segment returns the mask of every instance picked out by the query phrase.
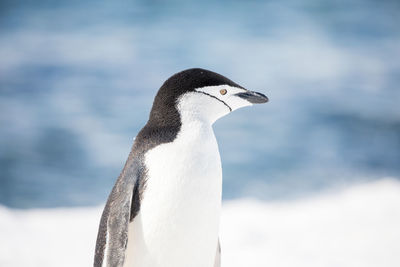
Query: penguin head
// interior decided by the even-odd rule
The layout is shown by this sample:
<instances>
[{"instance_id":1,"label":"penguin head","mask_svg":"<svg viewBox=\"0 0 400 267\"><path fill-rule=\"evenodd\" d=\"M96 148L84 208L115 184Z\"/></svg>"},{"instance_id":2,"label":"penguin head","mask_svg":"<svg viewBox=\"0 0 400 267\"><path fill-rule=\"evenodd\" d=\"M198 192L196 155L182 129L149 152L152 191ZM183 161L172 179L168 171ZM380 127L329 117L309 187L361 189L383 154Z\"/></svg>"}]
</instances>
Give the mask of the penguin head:
<instances>
[{"instance_id":1,"label":"penguin head","mask_svg":"<svg viewBox=\"0 0 400 267\"><path fill-rule=\"evenodd\" d=\"M208 122L212 124L218 119L241 107L250 106L254 104L266 103L269 99L263 94L248 90L225 77L214 72L199 68L195 68L182 71L169 78L162 86L159 90L155 98L150 116L150 120L155 120L167 124L177 119L177 115L181 119L190 117L190 119L197 119Z\"/></svg>"}]
</instances>

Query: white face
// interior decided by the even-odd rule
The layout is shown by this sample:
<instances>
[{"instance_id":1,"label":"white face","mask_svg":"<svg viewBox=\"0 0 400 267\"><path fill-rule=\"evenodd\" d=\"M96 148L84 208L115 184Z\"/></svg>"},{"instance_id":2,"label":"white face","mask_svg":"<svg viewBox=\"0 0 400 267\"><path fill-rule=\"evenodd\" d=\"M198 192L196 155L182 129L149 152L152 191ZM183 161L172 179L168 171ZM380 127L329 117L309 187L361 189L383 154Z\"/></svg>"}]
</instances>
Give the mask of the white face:
<instances>
[{"instance_id":1,"label":"white face","mask_svg":"<svg viewBox=\"0 0 400 267\"><path fill-rule=\"evenodd\" d=\"M244 89L227 85L219 85L217 86L209 86L195 89L194 92L185 93L179 98L177 106L181 115L185 117L184 119L189 116L192 119L199 119L208 122L212 124L218 119L231 112L239 108L252 105L252 103L236 94L250 92L252 92Z\"/></svg>"}]
</instances>

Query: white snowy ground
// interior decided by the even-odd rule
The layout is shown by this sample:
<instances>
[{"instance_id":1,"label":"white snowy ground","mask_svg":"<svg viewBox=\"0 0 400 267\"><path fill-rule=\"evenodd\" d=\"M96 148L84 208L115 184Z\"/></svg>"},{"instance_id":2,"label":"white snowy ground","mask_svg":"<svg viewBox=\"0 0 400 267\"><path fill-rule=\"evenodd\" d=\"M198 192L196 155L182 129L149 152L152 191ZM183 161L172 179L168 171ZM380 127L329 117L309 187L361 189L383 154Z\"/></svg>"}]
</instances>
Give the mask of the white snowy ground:
<instances>
[{"instance_id":1,"label":"white snowy ground","mask_svg":"<svg viewBox=\"0 0 400 267\"><path fill-rule=\"evenodd\" d=\"M287 266L294 267L330 266L395 267L400 266L400 182L392 179L385 179L378 181L352 186L342 190L326 192L304 199L281 202L261 202L253 200L238 200L224 202L221 229L221 239L224 267L262 266ZM91 266L97 229L101 208L77 208L47 209L20 211L0 207L0 267L27 266L55 267L68 266Z\"/></svg>"}]
</instances>

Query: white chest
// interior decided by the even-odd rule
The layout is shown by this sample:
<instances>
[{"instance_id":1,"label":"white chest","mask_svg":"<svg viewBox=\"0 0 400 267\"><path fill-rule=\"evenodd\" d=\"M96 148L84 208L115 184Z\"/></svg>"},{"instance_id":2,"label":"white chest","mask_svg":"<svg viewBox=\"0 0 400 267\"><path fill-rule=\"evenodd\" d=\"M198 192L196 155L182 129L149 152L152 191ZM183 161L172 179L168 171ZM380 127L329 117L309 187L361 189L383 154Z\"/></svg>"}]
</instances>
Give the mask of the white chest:
<instances>
[{"instance_id":1,"label":"white chest","mask_svg":"<svg viewBox=\"0 0 400 267\"><path fill-rule=\"evenodd\" d=\"M140 212L130 225L127 256L125 266L149 266L178 267L197 266L202 267L213 266L215 254L217 248L219 220L221 206L222 174L220 158L217 143L211 127L197 122L192 122L184 125L174 142L160 145L149 151L144 158L148 172L146 186L141 204Z\"/></svg>"}]
</instances>

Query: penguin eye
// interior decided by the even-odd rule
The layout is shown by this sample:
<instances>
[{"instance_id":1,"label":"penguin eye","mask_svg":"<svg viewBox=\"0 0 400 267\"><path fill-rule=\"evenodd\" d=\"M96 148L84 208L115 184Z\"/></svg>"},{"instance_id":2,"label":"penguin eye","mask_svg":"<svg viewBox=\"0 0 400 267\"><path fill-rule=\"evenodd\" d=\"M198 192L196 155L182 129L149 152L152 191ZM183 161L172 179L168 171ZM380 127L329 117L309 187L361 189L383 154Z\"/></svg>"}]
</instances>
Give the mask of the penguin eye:
<instances>
[{"instance_id":1,"label":"penguin eye","mask_svg":"<svg viewBox=\"0 0 400 267\"><path fill-rule=\"evenodd\" d=\"M225 89L221 89L220 92L221 95L225 95L227 92L227 90Z\"/></svg>"}]
</instances>

